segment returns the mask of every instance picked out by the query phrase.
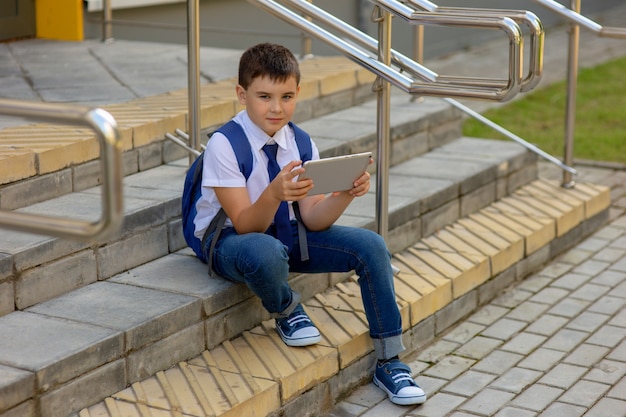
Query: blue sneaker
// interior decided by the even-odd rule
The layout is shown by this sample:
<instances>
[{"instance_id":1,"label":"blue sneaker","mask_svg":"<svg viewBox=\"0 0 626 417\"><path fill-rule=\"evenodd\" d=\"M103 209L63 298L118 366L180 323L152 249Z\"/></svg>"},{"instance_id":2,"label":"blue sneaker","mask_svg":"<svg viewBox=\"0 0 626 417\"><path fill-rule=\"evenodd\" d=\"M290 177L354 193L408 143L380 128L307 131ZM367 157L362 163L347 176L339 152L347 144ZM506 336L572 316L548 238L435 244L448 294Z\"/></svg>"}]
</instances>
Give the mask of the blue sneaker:
<instances>
[{"instance_id":1,"label":"blue sneaker","mask_svg":"<svg viewBox=\"0 0 626 417\"><path fill-rule=\"evenodd\" d=\"M426 401L426 394L415 382L410 373L411 371L408 366L397 359L393 359L382 364L377 364L376 367L373 380L374 384L386 392L391 402L398 405L412 405L421 404Z\"/></svg>"},{"instance_id":2,"label":"blue sneaker","mask_svg":"<svg viewBox=\"0 0 626 417\"><path fill-rule=\"evenodd\" d=\"M276 328L279 335L286 345L294 347L299 347L312 345L321 342L321 335L308 316L300 303L288 317L280 319L276 319Z\"/></svg>"}]
</instances>

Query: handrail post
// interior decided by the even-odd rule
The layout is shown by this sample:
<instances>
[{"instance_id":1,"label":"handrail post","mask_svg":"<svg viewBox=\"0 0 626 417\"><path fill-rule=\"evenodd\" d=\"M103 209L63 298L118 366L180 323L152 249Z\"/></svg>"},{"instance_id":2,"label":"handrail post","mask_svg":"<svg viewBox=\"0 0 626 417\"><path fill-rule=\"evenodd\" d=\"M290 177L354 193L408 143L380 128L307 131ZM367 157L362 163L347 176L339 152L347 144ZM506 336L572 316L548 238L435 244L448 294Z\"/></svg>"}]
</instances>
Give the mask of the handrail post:
<instances>
[{"instance_id":1,"label":"handrail post","mask_svg":"<svg viewBox=\"0 0 626 417\"><path fill-rule=\"evenodd\" d=\"M301 58L304 59L308 58L312 56L312 38L305 33L307 32L303 32L302 35L302 42L301 49L302 47L301 54ZM307 2L312 4L314 0L306 0ZM308 21L309 21L313 20L309 17L305 17Z\"/></svg>"},{"instance_id":2,"label":"handrail post","mask_svg":"<svg viewBox=\"0 0 626 417\"><path fill-rule=\"evenodd\" d=\"M102 27L102 42L106 43L112 41L112 15L111 0L103 0L103 4Z\"/></svg>"},{"instance_id":3,"label":"handrail post","mask_svg":"<svg viewBox=\"0 0 626 417\"><path fill-rule=\"evenodd\" d=\"M570 29L569 40L568 68L567 79L567 89L566 112L564 139L564 163L569 166L573 166L574 137L576 112L576 103L578 68L580 27L577 23L573 22ZM572 188L575 184L572 174L567 171L563 171L563 177L562 186L566 188ZM581 9L581 0L571 0L571 7L574 12L580 13Z\"/></svg>"},{"instance_id":4,"label":"handrail post","mask_svg":"<svg viewBox=\"0 0 626 417\"><path fill-rule=\"evenodd\" d=\"M377 172L376 207L377 231L386 241L389 227L388 216L388 199L389 177L390 153L390 111L391 83L382 77L377 78L377 132L378 136L377 147ZM372 13L378 13L375 19L378 23L379 42L378 47L378 59L386 66L391 66L391 52L392 16L390 12L377 6Z\"/></svg>"},{"instance_id":5,"label":"handrail post","mask_svg":"<svg viewBox=\"0 0 626 417\"><path fill-rule=\"evenodd\" d=\"M424 64L424 25L413 25L413 60L420 64Z\"/></svg>"},{"instance_id":6,"label":"handrail post","mask_svg":"<svg viewBox=\"0 0 626 417\"><path fill-rule=\"evenodd\" d=\"M200 81L199 56L199 0L188 0L187 14L188 50L188 121L189 143L190 147L197 150L201 149L199 140L200 134L199 121L200 93L199 89ZM189 163L191 164L196 156L190 153L189 156Z\"/></svg>"}]
</instances>

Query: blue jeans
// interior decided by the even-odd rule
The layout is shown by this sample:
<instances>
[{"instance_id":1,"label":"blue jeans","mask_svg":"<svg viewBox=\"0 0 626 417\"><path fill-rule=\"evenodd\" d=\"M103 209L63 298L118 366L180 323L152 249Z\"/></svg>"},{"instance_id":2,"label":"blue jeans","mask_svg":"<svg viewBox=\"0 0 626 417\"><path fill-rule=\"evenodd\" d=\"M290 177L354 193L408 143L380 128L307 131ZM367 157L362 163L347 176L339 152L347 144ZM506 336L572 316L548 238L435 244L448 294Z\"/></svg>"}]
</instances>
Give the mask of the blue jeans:
<instances>
[{"instance_id":1,"label":"blue jeans","mask_svg":"<svg viewBox=\"0 0 626 417\"><path fill-rule=\"evenodd\" d=\"M310 260L302 262L300 258L300 250L297 240L297 225L292 221L294 246L289 255L283 242L268 234L260 233L237 234L233 228L224 228L213 254L213 269L219 275L233 281L246 284L261 300L264 307L276 317L287 317L299 303L300 296L290 288L288 281L289 272L315 273L356 271L370 332L378 359L390 359L404 350L401 338L402 331L401 318L396 302L392 271L390 262L391 256L382 237L375 232L365 229L335 225L324 231L306 233ZM206 251L212 236L208 237Z\"/></svg>"}]
</instances>

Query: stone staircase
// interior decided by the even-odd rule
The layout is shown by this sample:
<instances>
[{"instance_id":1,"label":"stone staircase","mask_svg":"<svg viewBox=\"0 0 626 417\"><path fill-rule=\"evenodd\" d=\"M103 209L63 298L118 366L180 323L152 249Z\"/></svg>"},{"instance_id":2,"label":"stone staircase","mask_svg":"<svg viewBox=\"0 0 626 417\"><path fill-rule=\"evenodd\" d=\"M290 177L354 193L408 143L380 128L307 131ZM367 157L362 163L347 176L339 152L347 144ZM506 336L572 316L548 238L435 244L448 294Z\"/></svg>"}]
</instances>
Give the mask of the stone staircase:
<instances>
[{"instance_id":1,"label":"stone staircase","mask_svg":"<svg viewBox=\"0 0 626 417\"><path fill-rule=\"evenodd\" d=\"M287 348L276 335L273 322L249 290L221 279L208 279L206 268L186 249L180 228L180 195L188 161L185 152L164 139L164 134L186 126L187 92L176 92L105 107L119 121L124 151L125 220L121 230L106 241L86 243L3 230L0 236L0 413L0 417L129 416L302 416L319 414L356 385L368 381L373 357L356 279L352 274L294 275L290 278L323 336L322 344L308 348ZM396 277L396 289L403 318L407 353L414 352L516 280L520 280L600 226L608 218L609 190L589 183L568 191L549 181L537 179L536 157L517 144L461 136L461 115L441 100L427 98L413 103L407 96L393 94L391 115L392 135L388 243L400 272ZM98 217L100 198L96 140L91 133L67 127L41 124L0 129L0 208L89 219ZM303 82L296 120L316 141L323 157L376 149L376 104L370 91L373 77L345 58L315 58L302 63ZM233 99L234 79L202 87L201 125L206 133L232 117L239 108ZM375 190L354 202L339 223L375 229Z\"/></svg>"}]
</instances>

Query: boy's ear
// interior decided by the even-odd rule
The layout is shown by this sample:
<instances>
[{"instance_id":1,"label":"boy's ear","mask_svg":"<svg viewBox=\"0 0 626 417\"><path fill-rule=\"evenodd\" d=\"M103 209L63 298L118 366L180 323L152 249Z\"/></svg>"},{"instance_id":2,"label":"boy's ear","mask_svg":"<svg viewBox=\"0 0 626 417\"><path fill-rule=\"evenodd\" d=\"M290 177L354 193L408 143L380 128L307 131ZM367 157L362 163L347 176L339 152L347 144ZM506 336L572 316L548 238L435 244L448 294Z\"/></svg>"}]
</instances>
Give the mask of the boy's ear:
<instances>
[{"instance_id":1,"label":"boy's ear","mask_svg":"<svg viewBox=\"0 0 626 417\"><path fill-rule=\"evenodd\" d=\"M246 91L242 86L238 84L236 87L236 95L240 103L240 104L245 105L246 103Z\"/></svg>"}]
</instances>

